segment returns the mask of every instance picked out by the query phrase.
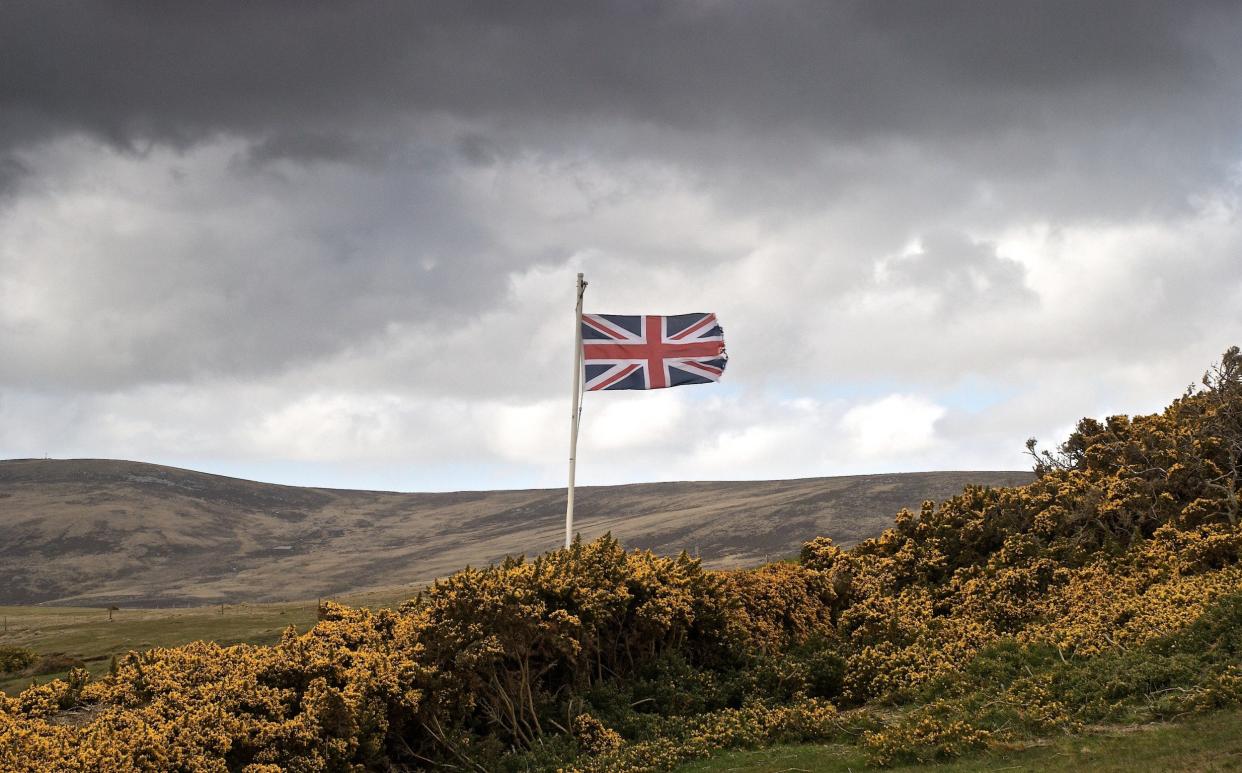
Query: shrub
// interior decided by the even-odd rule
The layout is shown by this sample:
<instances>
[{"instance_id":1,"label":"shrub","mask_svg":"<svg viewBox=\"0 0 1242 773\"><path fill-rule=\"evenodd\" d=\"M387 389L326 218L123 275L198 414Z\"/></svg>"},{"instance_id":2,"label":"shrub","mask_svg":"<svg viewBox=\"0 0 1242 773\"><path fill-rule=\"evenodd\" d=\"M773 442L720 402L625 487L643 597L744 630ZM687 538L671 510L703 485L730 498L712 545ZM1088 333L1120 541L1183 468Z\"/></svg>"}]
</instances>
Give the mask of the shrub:
<instances>
[{"instance_id":1,"label":"shrub","mask_svg":"<svg viewBox=\"0 0 1242 773\"><path fill-rule=\"evenodd\" d=\"M571 726L571 732L578 744L579 749L585 753L593 756L614 751L622 745L622 737L616 732L606 727L597 719L588 714L581 714L573 719Z\"/></svg>"},{"instance_id":2,"label":"shrub","mask_svg":"<svg viewBox=\"0 0 1242 773\"><path fill-rule=\"evenodd\" d=\"M934 704L927 709L921 710L882 730L863 733L862 744L872 764L889 765L899 762L923 763L946 760L986 747L991 737L991 732L974 727L962 719L946 719L935 715L940 706Z\"/></svg>"},{"instance_id":3,"label":"shrub","mask_svg":"<svg viewBox=\"0 0 1242 773\"><path fill-rule=\"evenodd\" d=\"M35 663L38 657L37 653L30 649L18 647L0 647L0 673L13 673L25 670Z\"/></svg>"}]
</instances>

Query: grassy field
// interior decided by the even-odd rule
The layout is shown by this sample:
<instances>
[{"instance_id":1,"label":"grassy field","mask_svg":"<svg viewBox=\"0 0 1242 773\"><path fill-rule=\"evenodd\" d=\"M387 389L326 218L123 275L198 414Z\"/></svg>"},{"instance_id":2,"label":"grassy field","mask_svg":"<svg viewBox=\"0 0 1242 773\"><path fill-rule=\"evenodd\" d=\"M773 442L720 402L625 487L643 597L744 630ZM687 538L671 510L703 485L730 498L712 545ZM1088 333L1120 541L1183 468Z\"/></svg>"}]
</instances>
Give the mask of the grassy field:
<instances>
[{"instance_id":1,"label":"grassy field","mask_svg":"<svg viewBox=\"0 0 1242 773\"><path fill-rule=\"evenodd\" d=\"M979 771L1039 771L1043 773L1067 773L1084 770L1126 773L1165 771L1242 771L1242 712L1230 711L1194 718L1183 723L1107 729L1091 734L1058 737L1045 745L1016 750L992 752L936 765L897 766L886 770L895 771L933 770L943 773L965 773ZM854 745L822 745L782 746L759 750L733 752L678 768L678 773L848 773L868 769L864 754Z\"/></svg>"},{"instance_id":2,"label":"grassy field","mask_svg":"<svg viewBox=\"0 0 1242 773\"><path fill-rule=\"evenodd\" d=\"M93 676L108 672L113 655L156 647L176 646L196 640L212 640L222 644L247 643L269 644L278 640L282 631L291 625L303 632L315 622L317 600L277 604L254 604L154 609L122 609L112 612L112 621L106 608L26 606L0 606L0 646L27 647L42 656L60 654L82 661ZM413 590L401 589L354 595L333 599L354 606L381 607L397 605L414 594ZM32 677L2 675L0 679L0 690L12 695L30 685ZM33 677L41 683L63 675L63 671Z\"/></svg>"}]
</instances>

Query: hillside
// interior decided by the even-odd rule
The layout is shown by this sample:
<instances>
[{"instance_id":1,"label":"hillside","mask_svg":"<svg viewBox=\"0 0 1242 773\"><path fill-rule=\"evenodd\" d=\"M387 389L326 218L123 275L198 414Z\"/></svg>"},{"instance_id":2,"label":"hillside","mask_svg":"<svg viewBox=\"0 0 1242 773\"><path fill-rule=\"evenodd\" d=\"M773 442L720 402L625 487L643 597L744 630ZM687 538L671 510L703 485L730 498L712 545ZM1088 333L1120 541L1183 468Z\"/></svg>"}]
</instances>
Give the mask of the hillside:
<instances>
[{"instance_id":1,"label":"hillside","mask_svg":"<svg viewBox=\"0 0 1242 773\"><path fill-rule=\"evenodd\" d=\"M224 601L269 601L339 594L368 588L421 583L466 565L487 564L509 554L542 552L559 544L563 533L564 493L561 489L419 494L306 488L266 484L135 462L103 460L13 460L0 462L0 604L41 603L171 605ZM669 553L696 550L710 567L741 566L795 553L807 535L828 535L845 546L880 533L898 509L948 497L969 483L1003 486L1028 482L1032 475L1021 472L927 472L760 482L687 482L580 488L576 525L587 540L610 530L627 545Z\"/></svg>"},{"instance_id":2,"label":"hillside","mask_svg":"<svg viewBox=\"0 0 1242 773\"><path fill-rule=\"evenodd\" d=\"M1177 740L1196 755L1179 767L1226 768L1242 695L1242 350L1233 346L1203 378L1158 414L1083 419L1056 450L1038 453L1034 481L1007 489L970 485L938 504L897 512L889 529L846 550L824 535L805 542L795 560L730 571L709 571L694 557L629 550L609 536L535 556L450 573L394 610L321 603L310 631L289 628L271 645L205 641L124 654L98 679L83 667L0 700L0 768L13 771L168 769L275 773L280 770L471 770L480 773L662 773L727 750L814 743L794 750L809 770L854 765L924 764L970 754L974 770L1057 739L1213 714L1188 729L1125 748L1160 748ZM26 673L39 654L17 646L3 653L9 673ZM1082 739L1080 760L1106 744ZM1094 758L1103 769L1136 769Z\"/></svg>"}]
</instances>

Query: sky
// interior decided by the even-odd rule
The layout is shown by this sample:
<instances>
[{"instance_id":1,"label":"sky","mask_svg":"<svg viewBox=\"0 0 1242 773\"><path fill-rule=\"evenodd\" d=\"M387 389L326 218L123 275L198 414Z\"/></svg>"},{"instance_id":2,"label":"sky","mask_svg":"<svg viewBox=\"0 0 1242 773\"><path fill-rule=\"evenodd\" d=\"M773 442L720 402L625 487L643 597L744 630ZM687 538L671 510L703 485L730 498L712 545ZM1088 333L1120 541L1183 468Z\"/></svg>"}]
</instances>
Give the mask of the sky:
<instances>
[{"instance_id":1,"label":"sky","mask_svg":"<svg viewBox=\"0 0 1242 773\"><path fill-rule=\"evenodd\" d=\"M918 470L1027 469L1026 437L1054 447L1081 417L1155 412L1179 394L1242 335L1242 5L1233 2L665 2L53 3L22 0L0 4L0 457L125 458L281 483L410 491L564 486L568 448L575 272L586 273L588 313L718 313L732 359L721 384L585 395L578 472L580 485L666 480L767 479Z\"/></svg>"}]
</instances>

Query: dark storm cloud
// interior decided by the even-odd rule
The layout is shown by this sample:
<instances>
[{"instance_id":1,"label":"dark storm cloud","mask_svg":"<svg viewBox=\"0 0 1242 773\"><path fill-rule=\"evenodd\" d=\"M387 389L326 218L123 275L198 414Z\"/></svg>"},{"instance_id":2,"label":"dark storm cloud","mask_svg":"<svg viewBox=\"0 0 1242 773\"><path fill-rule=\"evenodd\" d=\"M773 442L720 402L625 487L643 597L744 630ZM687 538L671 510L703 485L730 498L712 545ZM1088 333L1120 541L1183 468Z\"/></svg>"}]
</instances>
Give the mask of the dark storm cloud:
<instances>
[{"instance_id":1,"label":"dark storm cloud","mask_svg":"<svg viewBox=\"0 0 1242 773\"><path fill-rule=\"evenodd\" d=\"M1238 14L1228 4L1112 2L795 3L244 3L14 3L0 6L0 106L10 143L45 139L49 132L87 131L129 148L151 140L185 144L219 131L261 136L305 132L331 135L345 128L383 134L382 123L412 114L444 113L477 120L501 116L538 125L616 119L698 132L806 132L862 141L887 136L950 139L1007 129L1150 120L1152 108L1186 106L1204 91L1237 94L1227 77L1237 58L1226 34L1215 47L1199 29L1236 29ZM1201 139L1237 108L1223 105L1185 117ZM1162 112L1156 122L1181 119Z\"/></svg>"}]
</instances>

